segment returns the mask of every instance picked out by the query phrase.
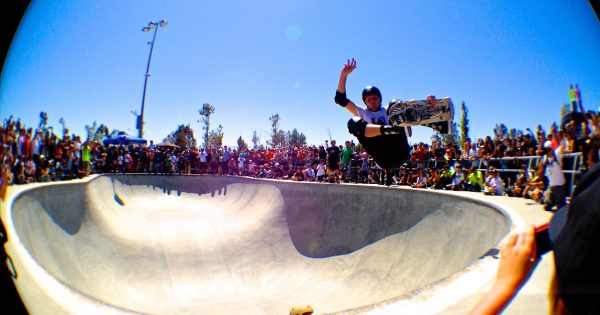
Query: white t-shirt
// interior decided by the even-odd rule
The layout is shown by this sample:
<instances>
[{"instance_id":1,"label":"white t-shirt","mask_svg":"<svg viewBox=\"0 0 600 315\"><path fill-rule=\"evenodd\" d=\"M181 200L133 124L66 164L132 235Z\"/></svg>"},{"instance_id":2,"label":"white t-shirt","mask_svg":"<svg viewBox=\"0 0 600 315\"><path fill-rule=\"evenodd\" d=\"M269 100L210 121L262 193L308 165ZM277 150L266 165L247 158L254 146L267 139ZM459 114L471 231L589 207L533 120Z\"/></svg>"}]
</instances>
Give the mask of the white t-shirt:
<instances>
[{"instance_id":1,"label":"white t-shirt","mask_svg":"<svg viewBox=\"0 0 600 315\"><path fill-rule=\"evenodd\" d=\"M493 193L497 195L502 195L504 187L503 188L503 183L499 176L493 177L495 176L489 176L486 182L488 186L495 187Z\"/></svg>"},{"instance_id":2,"label":"white t-shirt","mask_svg":"<svg viewBox=\"0 0 600 315\"><path fill-rule=\"evenodd\" d=\"M315 175L319 176L322 176L326 175L326 166L323 164L319 164L317 167L317 174Z\"/></svg>"},{"instance_id":3,"label":"white t-shirt","mask_svg":"<svg viewBox=\"0 0 600 315\"><path fill-rule=\"evenodd\" d=\"M479 155L479 151L477 147L473 148L470 148L468 154L469 157L473 159L477 159Z\"/></svg>"},{"instance_id":4,"label":"white t-shirt","mask_svg":"<svg viewBox=\"0 0 600 315\"><path fill-rule=\"evenodd\" d=\"M388 117L386 113L386 109L382 106L379 111L375 112L363 108L356 105L356 109L359 117L368 123L373 124L383 125L387 125L388 123Z\"/></svg>"},{"instance_id":5,"label":"white t-shirt","mask_svg":"<svg viewBox=\"0 0 600 315\"><path fill-rule=\"evenodd\" d=\"M314 178L315 177L315 173L313 169L311 168L313 167L309 167L306 169L306 173L307 177L312 178Z\"/></svg>"},{"instance_id":6,"label":"white t-shirt","mask_svg":"<svg viewBox=\"0 0 600 315\"><path fill-rule=\"evenodd\" d=\"M545 155L542 159L543 163L545 163L546 167L545 172L549 180L549 186L560 186L565 184L565 180L562 168L560 164L557 160L553 158L549 158Z\"/></svg>"}]
</instances>

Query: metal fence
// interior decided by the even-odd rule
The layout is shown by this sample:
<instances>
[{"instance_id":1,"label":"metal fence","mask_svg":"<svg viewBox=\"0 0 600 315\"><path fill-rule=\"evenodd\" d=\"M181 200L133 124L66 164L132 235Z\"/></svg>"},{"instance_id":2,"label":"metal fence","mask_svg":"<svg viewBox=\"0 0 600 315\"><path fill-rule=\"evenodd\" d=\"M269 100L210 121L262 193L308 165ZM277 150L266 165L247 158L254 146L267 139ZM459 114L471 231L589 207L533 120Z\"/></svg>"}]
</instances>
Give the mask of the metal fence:
<instances>
[{"instance_id":1,"label":"metal fence","mask_svg":"<svg viewBox=\"0 0 600 315\"><path fill-rule=\"evenodd\" d=\"M480 171L484 171L493 165L501 174L501 176L505 181L507 187L514 183L520 172L527 172L531 175L535 172L539 165L541 156L525 156L523 157L511 157L465 160L458 159L454 160L438 160L432 159L428 160L412 161L413 165L418 169L428 169L435 168L439 169L446 165L452 167L459 163L463 167L467 167L476 166ZM581 152L576 153L566 154L561 155L562 161L562 166L566 181L568 185L568 192L572 191L578 177L582 172L583 160L583 156Z\"/></svg>"}]
</instances>

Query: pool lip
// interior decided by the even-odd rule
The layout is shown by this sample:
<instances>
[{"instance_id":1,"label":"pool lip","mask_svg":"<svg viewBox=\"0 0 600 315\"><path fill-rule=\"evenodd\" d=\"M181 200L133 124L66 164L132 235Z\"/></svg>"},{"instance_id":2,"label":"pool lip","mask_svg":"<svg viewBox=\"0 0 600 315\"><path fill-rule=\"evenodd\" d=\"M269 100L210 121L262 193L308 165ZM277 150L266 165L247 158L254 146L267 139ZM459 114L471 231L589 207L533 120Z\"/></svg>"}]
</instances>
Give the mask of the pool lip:
<instances>
[{"instance_id":1,"label":"pool lip","mask_svg":"<svg viewBox=\"0 0 600 315\"><path fill-rule=\"evenodd\" d=\"M99 174L80 179L60 182L38 183L9 187L6 200L2 205L1 218L6 229L7 237L5 249L15 265L19 276L14 282L27 308L34 314L36 310L47 309L48 303L55 309L65 313L79 312L83 311L88 314L111 312L117 314L138 314L135 312L121 308L96 299L72 288L54 277L32 257L19 238L12 221L12 205L25 193L48 186L71 185L85 185L102 176L112 176L108 174L104 175ZM494 279L498 261L493 256L484 256L460 271L426 286L386 301L375 304L340 312L391 314L399 311L433 313L439 312L480 291ZM506 221L509 231L503 238L511 232L522 229L525 225L524 221L515 210L491 197L475 193L419 189L420 193L450 195L454 198L484 206L497 211ZM366 186L363 184L342 184L297 182L241 177L244 181L272 183L355 186ZM381 189L395 189L414 190L409 187L391 187L367 185ZM145 174L128 174L127 176L150 176ZM199 176L197 175L182 175L186 176Z\"/></svg>"}]
</instances>

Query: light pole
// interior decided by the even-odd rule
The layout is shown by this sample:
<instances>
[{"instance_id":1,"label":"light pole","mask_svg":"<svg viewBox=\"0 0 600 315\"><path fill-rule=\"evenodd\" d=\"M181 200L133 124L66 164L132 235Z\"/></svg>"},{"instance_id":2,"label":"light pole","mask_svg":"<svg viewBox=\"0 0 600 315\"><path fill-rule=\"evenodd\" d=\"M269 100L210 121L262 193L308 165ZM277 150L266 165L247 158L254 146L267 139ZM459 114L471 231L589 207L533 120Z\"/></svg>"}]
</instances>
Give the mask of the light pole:
<instances>
[{"instance_id":1,"label":"light pole","mask_svg":"<svg viewBox=\"0 0 600 315\"><path fill-rule=\"evenodd\" d=\"M143 132L144 120L143 122L144 112L145 98L148 79L150 76L149 72L151 59L154 45L158 28L158 26L163 27L167 26L167 20L162 20L159 22L150 21L147 26L143 27L142 30L144 32L149 32L154 28L154 33L152 41L147 43L151 46L146 70L145 77L143 92L141 108L141 112L137 119L136 123L138 131L139 131L138 136L143 139Z\"/></svg>"}]
</instances>

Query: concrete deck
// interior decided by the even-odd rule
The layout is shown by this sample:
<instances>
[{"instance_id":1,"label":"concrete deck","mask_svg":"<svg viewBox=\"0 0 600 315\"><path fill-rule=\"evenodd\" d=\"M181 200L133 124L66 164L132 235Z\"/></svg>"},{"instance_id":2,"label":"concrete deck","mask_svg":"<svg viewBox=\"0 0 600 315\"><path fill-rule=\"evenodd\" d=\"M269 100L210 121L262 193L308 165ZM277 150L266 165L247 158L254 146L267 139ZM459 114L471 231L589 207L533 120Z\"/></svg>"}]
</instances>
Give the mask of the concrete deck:
<instances>
[{"instance_id":1,"label":"concrete deck","mask_svg":"<svg viewBox=\"0 0 600 315\"><path fill-rule=\"evenodd\" d=\"M550 214L530 201L506 197L492 197L466 192L442 192L396 187L295 183L231 177L185 176L97 176L58 184L11 187L7 204L1 212L10 238L5 248L20 272L15 284L31 313L132 313L174 314L197 313L226 314L238 313L285 314L293 304L312 304L318 313L368 313L377 314L420 313L463 314L476 303L492 282L497 266L494 249L510 229L517 229L526 224L541 224L549 220ZM547 255L538 266L537 271L505 313L510 314L547 313L546 297L552 257Z\"/></svg>"}]
</instances>

